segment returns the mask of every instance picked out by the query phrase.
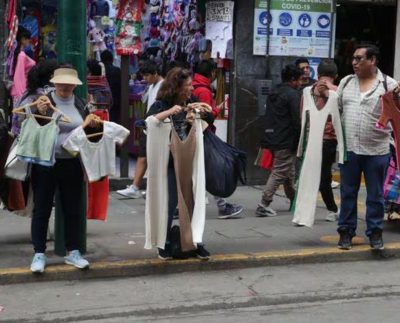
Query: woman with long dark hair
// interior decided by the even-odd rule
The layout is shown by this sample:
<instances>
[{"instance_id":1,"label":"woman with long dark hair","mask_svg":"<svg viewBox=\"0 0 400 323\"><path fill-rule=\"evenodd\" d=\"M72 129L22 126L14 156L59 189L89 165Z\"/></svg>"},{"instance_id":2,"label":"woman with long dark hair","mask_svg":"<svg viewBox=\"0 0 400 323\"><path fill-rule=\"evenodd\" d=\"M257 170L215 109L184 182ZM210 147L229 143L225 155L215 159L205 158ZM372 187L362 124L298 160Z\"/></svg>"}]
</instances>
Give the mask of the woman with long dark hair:
<instances>
[{"instance_id":1,"label":"woman with long dark hair","mask_svg":"<svg viewBox=\"0 0 400 323\"><path fill-rule=\"evenodd\" d=\"M146 203L146 243L145 248L149 249L154 245L158 247L158 257L164 260L171 259L173 255L171 229L173 218L177 205L179 206L180 242L182 251L192 251L187 254L202 259L209 259L209 254L202 244L202 237L204 228L205 206L204 153L201 122L199 116L206 121L212 122L211 107L202 103L195 103L191 95L193 90L191 73L187 70L177 67L169 71L157 94L157 99L147 114L147 138L146 147L148 163L148 183Z\"/></svg>"}]
</instances>

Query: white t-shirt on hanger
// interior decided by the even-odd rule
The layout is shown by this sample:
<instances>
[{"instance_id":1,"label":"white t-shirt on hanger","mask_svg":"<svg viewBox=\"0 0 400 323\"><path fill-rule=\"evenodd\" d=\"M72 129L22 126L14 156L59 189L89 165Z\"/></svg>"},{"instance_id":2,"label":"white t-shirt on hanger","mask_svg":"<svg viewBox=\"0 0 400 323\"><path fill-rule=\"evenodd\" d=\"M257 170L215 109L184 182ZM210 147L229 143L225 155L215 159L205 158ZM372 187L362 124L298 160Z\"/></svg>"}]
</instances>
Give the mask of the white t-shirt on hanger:
<instances>
[{"instance_id":1,"label":"white t-shirt on hanger","mask_svg":"<svg viewBox=\"0 0 400 323\"><path fill-rule=\"evenodd\" d=\"M115 175L116 144L122 144L128 136L130 132L129 130L113 122L104 121L103 126L103 134L101 138L98 142L91 142L87 137L81 125L75 129L64 142L63 147L72 154L75 155L79 154L87 175L89 182L97 181L106 176L110 176Z\"/></svg>"}]
</instances>

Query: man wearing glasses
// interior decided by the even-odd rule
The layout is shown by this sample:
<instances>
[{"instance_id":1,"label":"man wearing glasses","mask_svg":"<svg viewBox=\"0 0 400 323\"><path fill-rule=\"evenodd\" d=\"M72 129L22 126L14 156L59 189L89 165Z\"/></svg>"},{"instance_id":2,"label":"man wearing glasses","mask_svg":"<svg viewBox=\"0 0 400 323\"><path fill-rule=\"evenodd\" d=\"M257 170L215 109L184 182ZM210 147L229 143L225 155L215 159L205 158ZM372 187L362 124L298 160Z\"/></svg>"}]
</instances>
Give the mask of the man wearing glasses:
<instances>
[{"instance_id":1,"label":"man wearing glasses","mask_svg":"<svg viewBox=\"0 0 400 323\"><path fill-rule=\"evenodd\" d=\"M389 140L391 133L391 126L380 130L375 127L381 113L380 97L387 91L393 90L398 85L395 80L385 75L378 69L379 49L373 45L365 44L357 47L352 58L352 66L355 73L346 77L341 81L338 88L339 104L342 114L342 121L344 125L347 148L347 162L340 166L341 186L341 203L338 227L339 238L338 248L348 250L352 248L352 238L356 235L357 219L357 200L362 172L364 175L367 192L366 207L366 219L367 227L366 234L369 238L371 249L382 250L384 246L382 236L384 210L383 187L386 169L389 161Z\"/></svg>"}]
</instances>

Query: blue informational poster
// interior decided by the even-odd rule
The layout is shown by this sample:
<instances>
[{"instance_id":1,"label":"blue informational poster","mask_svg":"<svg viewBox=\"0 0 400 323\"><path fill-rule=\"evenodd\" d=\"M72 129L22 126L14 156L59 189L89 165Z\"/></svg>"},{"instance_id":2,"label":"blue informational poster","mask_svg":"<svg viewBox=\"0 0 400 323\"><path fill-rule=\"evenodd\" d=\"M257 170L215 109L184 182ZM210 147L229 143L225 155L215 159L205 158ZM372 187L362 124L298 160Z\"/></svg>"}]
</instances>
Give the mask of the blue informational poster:
<instances>
[{"instance_id":1,"label":"blue informational poster","mask_svg":"<svg viewBox=\"0 0 400 323\"><path fill-rule=\"evenodd\" d=\"M330 54L332 45L334 5L334 1L330 0L304 0L300 1L290 0L270 0L270 9L268 13L268 0L256 0L254 23L253 50L253 55L264 55L268 54L274 56L301 56L325 58L330 57ZM267 52L267 43L269 43L269 47Z\"/></svg>"}]
</instances>

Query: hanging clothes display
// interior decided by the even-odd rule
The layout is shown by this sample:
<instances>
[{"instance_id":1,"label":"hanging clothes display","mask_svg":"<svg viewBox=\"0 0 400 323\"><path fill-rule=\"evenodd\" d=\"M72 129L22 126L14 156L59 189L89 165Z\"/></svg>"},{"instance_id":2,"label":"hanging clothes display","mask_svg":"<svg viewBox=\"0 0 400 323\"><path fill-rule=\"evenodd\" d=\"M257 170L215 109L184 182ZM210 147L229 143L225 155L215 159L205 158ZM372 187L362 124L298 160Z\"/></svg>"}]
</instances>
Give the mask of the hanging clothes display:
<instances>
[{"instance_id":1,"label":"hanging clothes display","mask_svg":"<svg viewBox=\"0 0 400 323\"><path fill-rule=\"evenodd\" d=\"M334 129L337 137L339 156L338 162L343 164L345 153L344 136L338 108L338 97L335 91L329 91L329 97L324 107L319 110L316 106L312 93L312 86L303 90L303 101L302 124L300 140L297 154L298 158L302 156L305 149L297 190L295 201L294 217L292 222L299 225L310 227L314 225L315 212L320 181L321 173L323 134L328 117L331 116ZM309 129L308 131L307 118L309 121Z\"/></svg>"},{"instance_id":2,"label":"hanging clothes display","mask_svg":"<svg viewBox=\"0 0 400 323\"><path fill-rule=\"evenodd\" d=\"M94 182L99 180L106 176L115 175L115 168L116 144L122 145L127 138L130 132L129 130L113 122L103 121L103 130L101 138L98 142L93 142L89 140L82 126L78 127L71 133L63 144L63 148L65 149L73 155L79 154L89 182Z\"/></svg>"},{"instance_id":3,"label":"hanging clothes display","mask_svg":"<svg viewBox=\"0 0 400 323\"><path fill-rule=\"evenodd\" d=\"M19 159L29 163L38 164L44 166L53 166L55 163L55 147L59 130L58 123L63 114L58 113L49 123L41 126L37 121L28 107L25 110L28 117L22 122L20 135L19 136L16 154Z\"/></svg>"},{"instance_id":4,"label":"hanging clothes display","mask_svg":"<svg viewBox=\"0 0 400 323\"><path fill-rule=\"evenodd\" d=\"M173 157L177 186L180 231L182 251L194 250L193 240L191 226L191 222L193 214L193 186L192 181L193 163L196 147L195 127L192 127L186 139L181 140L174 127L172 127L172 132L170 149Z\"/></svg>"},{"instance_id":5,"label":"hanging clothes display","mask_svg":"<svg viewBox=\"0 0 400 323\"><path fill-rule=\"evenodd\" d=\"M393 128L393 133L395 141L395 145L397 165L397 169L399 172L400 156L400 111L400 104L398 96L391 91L383 95L381 98L382 113L377 123L377 128L384 130L387 126L389 121Z\"/></svg>"},{"instance_id":6,"label":"hanging clothes display","mask_svg":"<svg viewBox=\"0 0 400 323\"><path fill-rule=\"evenodd\" d=\"M150 249L154 246L164 249L167 234L168 216L168 187L167 172L170 153L169 146L170 142L171 124L159 121L156 117L151 116L146 119L147 129L147 145L148 179L146 195L146 207L145 211L146 233L146 239L145 248ZM192 245L195 246L199 243L202 243L205 221L205 198L206 194L205 187L204 158L204 152L202 124L198 114L192 126L194 129L192 134L195 138L195 149L192 166L193 170L191 176L192 181L193 207L193 214L191 219ZM188 171L180 169L178 176ZM183 183L182 187L187 187L187 183ZM187 137L186 140L194 140ZM183 193L181 196L183 204ZM186 198L191 195L187 193ZM183 159L177 162L182 163ZM173 140L181 140L177 138Z\"/></svg>"}]
</instances>

